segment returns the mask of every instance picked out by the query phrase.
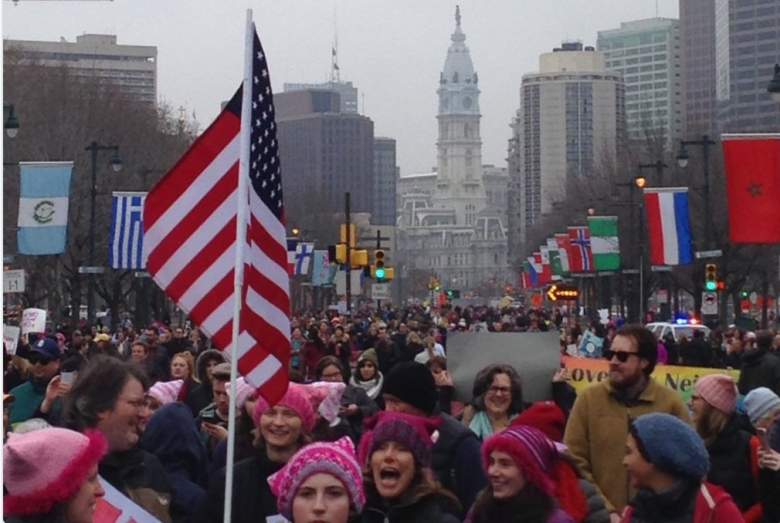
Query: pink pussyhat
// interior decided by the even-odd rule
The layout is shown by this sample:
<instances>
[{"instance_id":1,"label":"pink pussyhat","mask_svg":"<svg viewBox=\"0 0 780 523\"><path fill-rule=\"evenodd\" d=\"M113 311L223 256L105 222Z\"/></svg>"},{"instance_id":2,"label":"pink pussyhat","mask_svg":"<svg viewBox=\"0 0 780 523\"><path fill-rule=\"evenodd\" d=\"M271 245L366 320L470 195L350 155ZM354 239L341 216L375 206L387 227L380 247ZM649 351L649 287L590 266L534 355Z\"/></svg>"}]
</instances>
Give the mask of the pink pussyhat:
<instances>
[{"instance_id":1,"label":"pink pussyhat","mask_svg":"<svg viewBox=\"0 0 780 523\"><path fill-rule=\"evenodd\" d=\"M304 430L308 433L313 430L316 420L315 414L304 385L294 383L290 383L286 393L282 398L275 406L288 408L294 411L301 420ZM259 394L253 415L253 419L255 426L259 426L260 420L263 414L271 408L266 399Z\"/></svg>"},{"instance_id":2,"label":"pink pussyhat","mask_svg":"<svg viewBox=\"0 0 780 523\"><path fill-rule=\"evenodd\" d=\"M183 385L183 380L177 380L162 382L163 381L157 382L149 389L148 394L158 400L163 405L175 402L180 392Z\"/></svg>"},{"instance_id":3,"label":"pink pussyhat","mask_svg":"<svg viewBox=\"0 0 780 523\"><path fill-rule=\"evenodd\" d=\"M284 467L267 479L273 493L276 497L279 514L292 521L292 503L301 485L310 477L316 474L323 473L330 475L341 481L348 493L351 504L357 514L361 512L365 501L361 469L356 459L354 446L348 437L344 437L335 442L316 442L302 448L291 458Z\"/></svg>"},{"instance_id":4,"label":"pink pussyhat","mask_svg":"<svg viewBox=\"0 0 780 523\"><path fill-rule=\"evenodd\" d=\"M236 381L236 404L238 409L242 409L246 403L246 401L252 397L257 391L256 389L247 383L243 377L239 377ZM226 391L230 396L231 385L229 381L225 386Z\"/></svg>"},{"instance_id":5,"label":"pink pussyhat","mask_svg":"<svg viewBox=\"0 0 780 523\"><path fill-rule=\"evenodd\" d=\"M10 434L3 453L4 485L9 493L4 496L4 516L23 516L48 513L55 504L69 499L74 496L85 482L91 469L98 464L107 451L107 444L103 435L97 431L88 431L84 434L61 428L47 428L23 434Z\"/></svg>"}]
</instances>

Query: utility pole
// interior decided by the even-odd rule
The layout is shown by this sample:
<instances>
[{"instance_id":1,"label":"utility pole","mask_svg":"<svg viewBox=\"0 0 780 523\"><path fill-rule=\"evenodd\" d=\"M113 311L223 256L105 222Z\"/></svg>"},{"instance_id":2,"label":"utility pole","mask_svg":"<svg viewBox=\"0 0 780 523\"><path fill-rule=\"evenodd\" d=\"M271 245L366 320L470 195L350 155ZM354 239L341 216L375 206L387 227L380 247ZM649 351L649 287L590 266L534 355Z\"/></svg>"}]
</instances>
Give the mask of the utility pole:
<instances>
[{"instance_id":1,"label":"utility pole","mask_svg":"<svg viewBox=\"0 0 780 523\"><path fill-rule=\"evenodd\" d=\"M351 315L351 269L352 271L351 262L351 239L350 206L350 192L345 192L345 212L346 234L346 307L349 314Z\"/></svg>"},{"instance_id":2,"label":"utility pole","mask_svg":"<svg viewBox=\"0 0 780 523\"><path fill-rule=\"evenodd\" d=\"M381 249L381 231L377 228L376 235L376 249L379 250ZM381 310L381 300L377 298L377 312L379 313Z\"/></svg>"}]
</instances>

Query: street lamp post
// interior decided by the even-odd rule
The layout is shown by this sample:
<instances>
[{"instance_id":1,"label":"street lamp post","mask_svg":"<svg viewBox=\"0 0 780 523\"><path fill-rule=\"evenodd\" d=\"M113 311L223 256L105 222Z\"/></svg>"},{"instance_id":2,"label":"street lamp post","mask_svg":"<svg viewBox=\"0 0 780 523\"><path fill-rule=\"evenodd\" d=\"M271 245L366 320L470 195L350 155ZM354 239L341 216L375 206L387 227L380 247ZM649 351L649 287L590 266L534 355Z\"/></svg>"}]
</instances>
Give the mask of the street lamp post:
<instances>
[{"instance_id":1,"label":"street lamp post","mask_svg":"<svg viewBox=\"0 0 780 523\"><path fill-rule=\"evenodd\" d=\"M13 139L17 136L20 125L18 120L15 114L15 108L13 104L3 104L3 108L8 110L8 115L4 121L4 127L6 134L9 138Z\"/></svg>"},{"instance_id":2,"label":"street lamp post","mask_svg":"<svg viewBox=\"0 0 780 523\"><path fill-rule=\"evenodd\" d=\"M644 320L644 306L645 302L644 293L644 212L643 198L640 194L639 203L639 278L639 321L641 324ZM641 169L640 174L634 178L634 183L631 189L632 192L637 189L643 190L646 184L646 180L641 174Z\"/></svg>"},{"instance_id":3,"label":"street lamp post","mask_svg":"<svg viewBox=\"0 0 780 523\"><path fill-rule=\"evenodd\" d=\"M702 148L703 165L705 197L704 229L705 235L705 249L712 249L711 225L710 194L709 175L710 173L709 156L710 147L715 145L715 141L711 140L709 136L705 134L698 140L681 140L679 152L677 156L677 160L679 167L685 169L689 162L689 155L687 150L687 146L697 146Z\"/></svg>"},{"instance_id":4,"label":"street lamp post","mask_svg":"<svg viewBox=\"0 0 780 523\"><path fill-rule=\"evenodd\" d=\"M110 163L113 172L117 173L122 170L122 162L118 154L119 146L113 145L101 145L94 141L84 149L91 152L91 181L90 204L89 256L88 263L91 271L93 270L95 259L95 207L97 192L97 157L99 151L114 151ZM90 326L93 324L95 317L94 272L89 272L88 277L88 289L87 320Z\"/></svg>"},{"instance_id":5,"label":"street lamp post","mask_svg":"<svg viewBox=\"0 0 780 523\"><path fill-rule=\"evenodd\" d=\"M638 167L639 167L640 172L645 169L651 169L655 170L656 174L656 180L659 187L664 187L664 181L663 177L664 169L668 168L668 165L661 160L657 160L657 161L653 163L645 164L640 163Z\"/></svg>"}]
</instances>

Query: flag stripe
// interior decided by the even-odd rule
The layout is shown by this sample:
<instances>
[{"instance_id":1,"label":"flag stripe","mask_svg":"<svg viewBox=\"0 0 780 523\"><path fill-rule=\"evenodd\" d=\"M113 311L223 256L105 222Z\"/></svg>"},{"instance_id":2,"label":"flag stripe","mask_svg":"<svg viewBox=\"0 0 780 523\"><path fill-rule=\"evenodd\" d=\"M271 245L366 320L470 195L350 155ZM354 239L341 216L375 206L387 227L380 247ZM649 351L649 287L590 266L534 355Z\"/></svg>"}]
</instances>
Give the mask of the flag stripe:
<instances>
[{"instance_id":1,"label":"flag stripe","mask_svg":"<svg viewBox=\"0 0 780 523\"><path fill-rule=\"evenodd\" d=\"M677 232L675 220L674 203L673 193L663 193L658 195L663 251L663 259L666 264L675 265L679 263L679 258Z\"/></svg>"},{"instance_id":2,"label":"flag stripe","mask_svg":"<svg viewBox=\"0 0 780 523\"><path fill-rule=\"evenodd\" d=\"M645 197L645 207L647 219L648 234L650 247L650 260L652 265L663 265L664 259L663 240L661 222L659 197L659 193L648 193Z\"/></svg>"},{"instance_id":3,"label":"flag stripe","mask_svg":"<svg viewBox=\"0 0 780 523\"><path fill-rule=\"evenodd\" d=\"M162 186L188 188L197 183L201 185L200 197L193 196L198 192L195 188L192 192L183 191L157 192L154 198L149 200L144 218L148 223L148 230L155 226L160 218L175 209L177 202L199 201L206 195L215 174L220 177L227 169L225 163L231 165L238 160L240 119L228 110L224 110L206 131L198 137L190 148L174 167L157 185ZM179 215L165 218L170 222L177 223L183 217ZM200 178L193 180L191 173L200 173Z\"/></svg>"},{"instance_id":4,"label":"flag stripe","mask_svg":"<svg viewBox=\"0 0 780 523\"><path fill-rule=\"evenodd\" d=\"M690 228L688 201L688 194L683 192L674 193L674 203L677 244L678 260L678 264L690 264L693 262L692 241L692 236Z\"/></svg>"}]
</instances>

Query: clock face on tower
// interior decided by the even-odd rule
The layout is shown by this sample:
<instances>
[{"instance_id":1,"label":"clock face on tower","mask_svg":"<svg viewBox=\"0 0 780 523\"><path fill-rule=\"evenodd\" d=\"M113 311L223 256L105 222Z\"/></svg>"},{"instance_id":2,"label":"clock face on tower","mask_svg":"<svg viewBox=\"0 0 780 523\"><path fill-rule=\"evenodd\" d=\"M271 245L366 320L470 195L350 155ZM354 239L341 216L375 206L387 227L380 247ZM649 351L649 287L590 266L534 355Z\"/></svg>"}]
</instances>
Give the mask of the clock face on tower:
<instances>
[{"instance_id":1,"label":"clock face on tower","mask_svg":"<svg viewBox=\"0 0 780 523\"><path fill-rule=\"evenodd\" d=\"M468 96L463 98L462 103L464 109L470 109L472 105L472 99Z\"/></svg>"}]
</instances>

